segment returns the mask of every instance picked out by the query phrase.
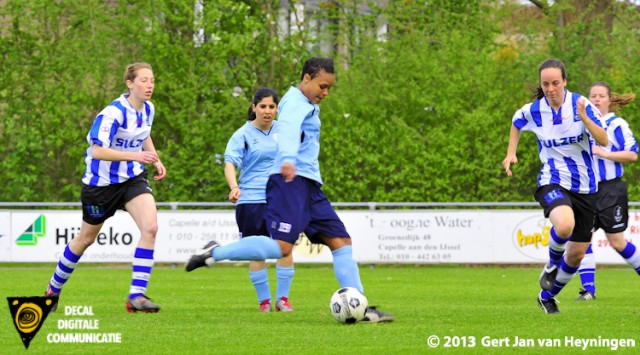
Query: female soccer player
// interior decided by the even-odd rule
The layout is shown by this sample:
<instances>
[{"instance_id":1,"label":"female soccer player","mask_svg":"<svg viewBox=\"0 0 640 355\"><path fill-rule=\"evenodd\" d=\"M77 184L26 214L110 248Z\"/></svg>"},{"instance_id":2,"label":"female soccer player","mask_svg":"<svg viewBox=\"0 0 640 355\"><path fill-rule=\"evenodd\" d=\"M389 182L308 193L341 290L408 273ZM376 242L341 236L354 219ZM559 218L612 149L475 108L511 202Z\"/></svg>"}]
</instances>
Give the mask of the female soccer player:
<instances>
[{"instance_id":1,"label":"female soccer player","mask_svg":"<svg viewBox=\"0 0 640 355\"><path fill-rule=\"evenodd\" d=\"M605 126L597 109L584 97L578 94L569 92L566 88L567 78L564 64L558 59L547 59L538 68L540 83L536 93L536 101L525 105L514 114L512 121L507 155L502 163L508 176L513 175L510 166L517 163L516 151L522 129L537 134L539 155L543 165L538 178L538 188L534 196L543 208L545 217L549 218L552 224L549 246L550 261L544 268L540 278L541 292L536 300L546 313L559 313L556 303L555 297L571 279L575 273L590 243L594 217L597 186L597 180L593 168L593 160L589 141L591 136L599 145L607 146L608 141Z\"/></svg>"},{"instance_id":2,"label":"female soccer player","mask_svg":"<svg viewBox=\"0 0 640 355\"><path fill-rule=\"evenodd\" d=\"M636 249L635 245L625 240L624 233L628 225L628 192L626 183L622 180L623 164L637 161L638 155L638 145L635 138L626 121L614 113L617 108L632 102L635 98L635 94L627 94L617 95L612 92L610 86L604 82L596 82L590 87L589 100L600 110L607 125L609 144L602 147L595 145L591 148L595 157L595 167L596 175L599 179L596 208L595 230L602 228L611 246L640 274L640 251ZM575 300L586 301L596 299L595 272L595 259L590 245L578 269L583 287L579 292L580 296Z\"/></svg>"},{"instance_id":3,"label":"female soccer player","mask_svg":"<svg viewBox=\"0 0 640 355\"><path fill-rule=\"evenodd\" d=\"M304 62L299 85L290 88L282 99L278 107L279 117L278 150L266 189L267 205L265 219L270 237L260 236L246 237L225 246L220 246L214 241L209 242L186 262L185 269L189 272L200 267L213 265L215 261L226 260L260 260L278 258L290 255L301 232L305 233L313 243L321 243L328 246L332 253L334 272L341 287L353 287L363 292L358 266L353 257L351 239L345 227L321 189L322 183L318 158L320 147L320 109L319 104L328 94L335 80L333 58L311 58ZM368 306L363 322L389 322L394 320L394 316Z\"/></svg>"},{"instance_id":4,"label":"female soccer player","mask_svg":"<svg viewBox=\"0 0 640 355\"><path fill-rule=\"evenodd\" d=\"M158 312L160 307L145 296L153 264L154 247L157 230L157 209L144 165L153 164L157 170L156 181L165 178L166 170L159 158L150 135L155 112L154 105L149 101L154 91L154 78L151 66L146 63L140 62L127 66L124 76L124 82L129 92L120 96L98 114L87 136L88 148L85 156L86 170L82 180L83 184L81 192L83 219L79 234L67 245L52 277L45 295L54 297L59 295L85 250L94 242L104 222L119 209L125 209L133 218L141 233L139 244L135 250L132 264L133 274L126 308L128 312ZM52 310L57 308L57 300Z\"/></svg>"},{"instance_id":5,"label":"female soccer player","mask_svg":"<svg viewBox=\"0 0 640 355\"><path fill-rule=\"evenodd\" d=\"M236 211L236 219L241 236L268 235L268 231L265 224L264 217L266 206L266 186L270 171L273 165L277 149L276 135L278 122L274 120L277 114L278 96L271 88L261 88L255 92L248 114L248 121L234 133L228 142L225 152L225 177L230 188L229 200L237 204ZM292 255L288 255L276 260L276 274L277 282L275 307L277 311L289 312L293 311L288 299L294 271ZM272 311L271 295L268 279L267 266L264 260L260 261L252 260L249 264L251 281L255 287L261 312L268 312ZM237 180L237 169L241 170L238 185Z\"/></svg>"}]
</instances>

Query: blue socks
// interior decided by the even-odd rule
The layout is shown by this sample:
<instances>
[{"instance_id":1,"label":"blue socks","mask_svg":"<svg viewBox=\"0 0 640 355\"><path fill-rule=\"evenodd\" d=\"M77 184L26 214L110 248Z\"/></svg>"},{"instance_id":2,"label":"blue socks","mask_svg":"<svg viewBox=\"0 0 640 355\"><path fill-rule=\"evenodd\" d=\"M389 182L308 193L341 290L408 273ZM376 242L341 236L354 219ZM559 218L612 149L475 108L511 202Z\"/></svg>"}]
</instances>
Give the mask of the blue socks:
<instances>
[{"instance_id":1,"label":"blue socks","mask_svg":"<svg viewBox=\"0 0 640 355\"><path fill-rule=\"evenodd\" d=\"M550 232L549 249L549 255L551 264L558 266L561 264L561 260L566 247L566 243L569 241L570 237L564 239L558 236L555 231L555 227L552 227Z\"/></svg>"},{"instance_id":2,"label":"blue socks","mask_svg":"<svg viewBox=\"0 0 640 355\"><path fill-rule=\"evenodd\" d=\"M53 292L60 293L64 285L67 281L71 274L75 269L82 255L77 255L72 252L67 244L63 253L58 263L55 271L50 281L49 286Z\"/></svg>"},{"instance_id":3,"label":"blue socks","mask_svg":"<svg viewBox=\"0 0 640 355\"><path fill-rule=\"evenodd\" d=\"M227 260L257 260L278 259L282 257L282 253L277 242L269 237L263 236L248 236L227 245L218 247L213 249L212 254L215 261Z\"/></svg>"},{"instance_id":4,"label":"blue socks","mask_svg":"<svg viewBox=\"0 0 640 355\"><path fill-rule=\"evenodd\" d=\"M354 287L364 294L364 289L360 279L359 270L358 266L352 255L352 246L348 245L333 251L332 250L334 271L336 277L341 287Z\"/></svg>"},{"instance_id":5,"label":"blue socks","mask_svg":"<svg viewBox=\"0 0 640 355\"><path fill-rule=\"evenodd\" d=\"M276 275L277 281L276 296L276 300L280 300L283 297L289 298L289 294L294 274L294 266L286 267L276 265Z\"/></svg>"},{"instance_id":6,"label":"blue socks","mask_svg":"<svg viewBox=\"0 0 640 355\"><path fill-rule=\"evenodd\" d=\"M250 271L250 278L255 288L259 302L266 300L271 300L270 287L269 288L267 268L257 271Z\"/></svg>"},{"instance_id":7,"label":"blue socks","mask_svg":"<svg viewBox=\"0 0 640 355\"><path fill-rule=\"evenodd\" d=\"M146 249L138 247L135 251L132 266L133 272L129 295L129 299L133 299L145 295L150 277L150 275L154 262L153 256L154 254L154 249Z\"/></svg>"},{"instance_id":8,"label":"blue socks","mask_svg":"<svg viewBox=\"0 0 640 355\"><path fill-rule=\"evenodd\" d=\"M592 249L592 245L590 244L580 265L578 270L582 285L585 290L595 294L596 290L595 285L595 270L596 264L594 255Z\"/></svg>"}]
</instances>

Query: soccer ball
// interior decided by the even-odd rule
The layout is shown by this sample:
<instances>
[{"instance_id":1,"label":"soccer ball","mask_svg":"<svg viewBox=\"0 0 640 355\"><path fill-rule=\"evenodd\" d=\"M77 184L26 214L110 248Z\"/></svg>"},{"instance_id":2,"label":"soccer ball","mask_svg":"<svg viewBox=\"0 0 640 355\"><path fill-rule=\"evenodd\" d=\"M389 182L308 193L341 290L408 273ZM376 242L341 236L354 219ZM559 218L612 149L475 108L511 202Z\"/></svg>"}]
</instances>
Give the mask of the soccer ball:
<instances>
[{"instance_id":1,"label":"soccer ball","mask_svg":"<svg viewBox=\"0 0 640 355\"><path fill-rule=\"evenodd\" d=\"M336 291L333 295L330 302L330 310L331 314L335 320L342 323L351 324L361 321L364 317L368 306L368 301L365 295L355 288L349 287L344 287Z\"/></svg>"}]
</instances>

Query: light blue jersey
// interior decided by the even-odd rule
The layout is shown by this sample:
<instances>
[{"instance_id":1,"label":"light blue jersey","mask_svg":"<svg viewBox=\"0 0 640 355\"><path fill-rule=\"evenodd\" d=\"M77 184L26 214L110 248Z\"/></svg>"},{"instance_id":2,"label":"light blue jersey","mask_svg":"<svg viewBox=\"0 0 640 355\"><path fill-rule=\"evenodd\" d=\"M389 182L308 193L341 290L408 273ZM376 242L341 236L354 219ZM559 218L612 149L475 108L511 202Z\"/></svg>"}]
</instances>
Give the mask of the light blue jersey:
<instances>
[{"instance_id":1,"label":"light blue jersey","mask_svg":"<svg viewBox=\"0 0 640 355\"><path fill-rule=\"evenodd\" d=\"M277 150L277 144L276 140L278 129L278 121L273 121L271 130L267 132L261 130L250 122L246 123L233 134L227 144L224 157L225 162L230 162L238 169L240 169L239 186L241 193L237 204L250 203L266 203L266 186Z\"/></svg>"},{"instance_id":2,"label":"light blue jersey","mask_svg":"<svg viewBox=\"0 0 640 355\"><path fill-rule=\"evenodd\" d=\"M320 147L320 130L321 122L319 117L320 109L318 105L311 103L297 87L291 87L281 100L278 106L279 133L277 137L278 145L278 150L271 174L280 174L282 163L293 163L296 167L296 174L315 181L322 185L318 159Z\"/></svg>"},{"instance_id":3,"label":"light blue jersey","mask_svg":"<svg viewBox=\"0 0 640 355\"><path fill-rule=\"evenodd\" d=\"M87 136L88 148L85 155L86 170L82 180L84 184L92 186L104 186L121 183L141 174L145 169L143 163L131 161L105 161L92 158L92 148L94 144L119 151L128 152L142 152L142 142L149 137L155 112L154 105L149 101L145 101L142 112L137 112L127 100L128 94L123 94L100 112L94 121L90 131Z\"/></svg>"},{"instance_id":4,"label":"light blue jersey","mask_svg":"<svg viewBox=\"0 0 640 355\"><path fill-rule=\"evenodd\" d=\"M609 113L603 118L607 124L607 132L609 143L606 147L601 147L606 151L610 152L627 151L638 153L638 145L635 138L626 121L622 118L617 116L613 113ZM617 162L597 156L595 156L595 168L600 181L605 181L617 178L622 177L624 171L622 163Z\"/></svg>"},{"instance_id":5,"label":"light blue jersey","mask_svg":"<svg viewBox=\"0 0 640 355\"><path fill-rule=\"evenodd\" d=\"M514 126L520 130L532 131L537 135L540 159L543 164L538 180L538 186L557 184L570 191L583 194L591 194L597 192L597 185L598 181L594 172L589 133L578 114L576 104L581 96L585 100L587 116L599 126L606 129L606 125L598 109L583 96L565 90L565 101L557 112L549 106L545 98L536 101L525 105L514 114L512 121Z\"/></svg>"}]
</instances>

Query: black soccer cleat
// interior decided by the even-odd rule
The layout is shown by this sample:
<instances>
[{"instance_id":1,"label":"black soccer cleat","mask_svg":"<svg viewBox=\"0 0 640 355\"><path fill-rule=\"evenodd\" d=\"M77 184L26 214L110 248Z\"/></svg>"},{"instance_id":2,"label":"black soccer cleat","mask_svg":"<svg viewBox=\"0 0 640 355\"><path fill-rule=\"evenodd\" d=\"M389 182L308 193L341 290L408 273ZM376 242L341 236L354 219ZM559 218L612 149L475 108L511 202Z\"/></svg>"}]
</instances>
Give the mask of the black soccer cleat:
<instances>
[{"instance_id":1,"label":"black soccer cleat","mask_svg":"<svg viewBox=\"0 0 640 355\"><path fill-rule=\"evenodd\" d=\"M580 296L574 299L577 301L588 301L595 300L596 298L595 294L585 289L581 289L579 292Z\"/></svg>"},{"instance_id":2,"label":"black soccer cleat","mask_svg":"<svg viewBox=\"0 0 640 355\"><path fill-rule=\"evenodd\" d=\"M215 262L212 253L213 249L219 246L217 242L211 241L204 246L194 254L192 255L185 265L185 271L189 272L201 267L211 267Z\"/></svg>"},{"instance_id":3,"label":"black soccer cleat","mask_svg":"<svg viewBox=\"0 0 640 355\"><path fill-rule=\"evenodd\" d=\"M544 310L546 314L555 314L560 313L556 303L557 302L555 298L553 297L547 300L543 300L540 296L538 296L537 301L539 306Z\"/></svg>"},{"instance_id":4,"label":"black soccer cleat","mask_svg":"<svg viewBox=\"0 0 640 355\"><path fill-rule=\"evenodd\" d=\"M557 266L547 263L543 268L542 272L541 272L539 280L540 286L543 290L548 291L552 290L557 276L558 270Z\"/></svg>"},{"instance_id":5,"label":"black soccer cleat","mask_svg":"<svg viewBox=\"0 0 640 355\"><path fill-rule=\"evenodd\" d=\"M383 322L392 322L396 319L394 316L388 313L380 311L374 306L369 306L371 307L367 307L364 318L363 317L362 322L374 323Z\"/></svg>"}]
</instances>

